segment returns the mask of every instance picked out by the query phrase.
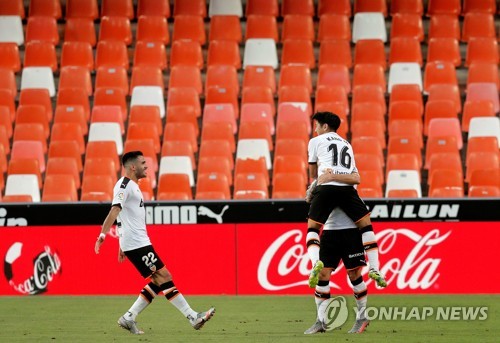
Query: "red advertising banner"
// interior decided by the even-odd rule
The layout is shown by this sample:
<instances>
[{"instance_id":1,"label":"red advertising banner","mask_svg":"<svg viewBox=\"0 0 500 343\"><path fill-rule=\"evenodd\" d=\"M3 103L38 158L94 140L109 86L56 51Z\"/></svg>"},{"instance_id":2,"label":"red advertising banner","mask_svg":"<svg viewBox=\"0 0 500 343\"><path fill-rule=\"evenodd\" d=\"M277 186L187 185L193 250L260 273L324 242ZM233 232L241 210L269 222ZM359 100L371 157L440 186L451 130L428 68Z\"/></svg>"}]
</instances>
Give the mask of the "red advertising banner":
<instances>
[{"instance_id":1,"label":"red advertising banner","mask_svg":"<svg viewBox=\"0 0 500 343\"><path fill-rule=\"evenodd\" d=\"M5 227L0 230L0 255L4 260L3 275L0 275L0 295L39 294L71 294L75 295L88 294L138 294L146 282L129 262L118 263L118 238L108 236L98 256L93 251L95 241L101 227L96 226L86 226L58 227ZM147 228L155 249L172 274L177 287L182 292L189 294L236 294L236 278L234 225L215 225L152 225Z\"/></svg>"},{"instance_id":2,"label":"red advertising banner","mask_svg":"<svg viewBox=\"0 0 500 343\"><path fill-rule=\"evenodd\" d=\"M310 265L305 246L306 223L284 223L280 224L240 224L150 225L148 231L156 250L171 272L180 291L187 294L311 294L307 281ZM62 294L80 295L89 294L137 294L146 282L128 261L118 264L118 240L112 236L107 238L98 256L93 249L99 226L49 227L5 227L0 230L0 257L4 259L3 268L0 278L0 295L41 294L57 295ZM470 282L474 275L491 275L491 262L496 260L495 249L487 245L500 230L500 222L387 222L374 224L380 250L381 269L389 283L387 288L376 291L389 294L408 293L422 294L457 293L500 293L500 285L494 282ZM331 280L332 292L348 295L351 291L344 268L340 266L333 274ZM367 279L365 270L365 279L372 290L376 287Z\"/></svg>"},{"instance_id":3,"label":"red advertising banner","mask_svg":"<svg viewBox=\"0 0 500 343\"><path fill-rule=\"evenodd\" d=\"M500 293L500 285L494 282L470 282L471 277L491 274L491 262L496 261L496 251L487 244L496 236L500 229L500 222L392 222L374 224L380 252L381 269L388 281L388 287L376 292L391 293ZM311 267L305 246L306 224L289 224L266 225L237 225L237 242L238 294L307 294L311 292L307 285L307 277ZM345 270L342 265L332 275L331 281L332 293L352 293ZM371 290L375 287L371 280L367 279L365 269L364 277ZM464 276L469 281L463 281Z\"/></svg>"}]
</instances>

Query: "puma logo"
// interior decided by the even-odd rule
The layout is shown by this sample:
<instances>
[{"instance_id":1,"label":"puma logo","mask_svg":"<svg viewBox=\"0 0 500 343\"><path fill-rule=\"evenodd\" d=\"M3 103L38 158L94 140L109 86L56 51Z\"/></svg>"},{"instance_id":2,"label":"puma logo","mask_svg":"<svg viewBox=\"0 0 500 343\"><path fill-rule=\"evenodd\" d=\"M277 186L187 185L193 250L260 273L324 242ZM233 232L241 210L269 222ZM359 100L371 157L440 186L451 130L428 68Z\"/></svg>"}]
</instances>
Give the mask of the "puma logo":
<instances>
[{"instance_id":1,"label":"puma logo","mask_svg":"<svg viewBox=\"0 0 500 343\"><path fill-rule=\"evenodd\" d=\"M198 209L198 215L205 216L209 217L210 218L216 219L217 223L221 224L223 221L222 217L224 213L229 207L229 205L225 205L222 210L219 214L214 213L212 210L204 206L200 206Z\"/></svg>"}]
</instances>

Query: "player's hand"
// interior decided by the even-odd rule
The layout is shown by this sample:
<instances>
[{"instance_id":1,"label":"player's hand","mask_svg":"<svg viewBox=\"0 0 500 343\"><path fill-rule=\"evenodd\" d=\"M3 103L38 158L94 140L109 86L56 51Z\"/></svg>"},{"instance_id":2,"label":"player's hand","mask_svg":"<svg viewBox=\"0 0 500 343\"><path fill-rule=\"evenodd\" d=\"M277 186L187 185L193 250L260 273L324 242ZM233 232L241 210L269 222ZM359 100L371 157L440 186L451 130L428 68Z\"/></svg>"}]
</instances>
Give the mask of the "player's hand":
<instances>
[{"instance_id":1,"label":"player's hand","mask_svg":"<svg viewBox=\"0 0 500 343\"><path fill-rule=\"evenodd\" d=\"M100 237L98 237L96 242L95 245L95 253L98 254L99 254L99 250L101 245L103 244L104 240L104 238Z\"/></svg>"},{"instance_id":2,"label":"player's hand","mask_svg":"<svg viewBox=\"0 0 500 343\"><path fill-rule=\"evenodd\" d=\"M317 184L317 180L314 180L309 186L306 192L306 196L305 199L306 203L311 203L312 199L312 193L315 188Z\"/></svg>"},{"instance_id":3,"label":"player's hand","mask_svg":"<svg viewBox=\"0 0 500 343\"><path fill-rule=\"evenodd\" d=\"M331 177L332 173L333 173L331 169L327 169L323 174L318 177L318 181L317 184L320 185L324 183L329 182L331 181Z\"/></svg>"},{"instance_id":4,"label":"player's hand","mask_svg":"<svg viewBox=\"0 0 500 343\"><path fill-rule=\"evenodd\" d=\"M118 256L118 260L120 263L123 262L126 258L126 257L122 250L121 249L120 247Z\"/></svg>"}]
</instances>

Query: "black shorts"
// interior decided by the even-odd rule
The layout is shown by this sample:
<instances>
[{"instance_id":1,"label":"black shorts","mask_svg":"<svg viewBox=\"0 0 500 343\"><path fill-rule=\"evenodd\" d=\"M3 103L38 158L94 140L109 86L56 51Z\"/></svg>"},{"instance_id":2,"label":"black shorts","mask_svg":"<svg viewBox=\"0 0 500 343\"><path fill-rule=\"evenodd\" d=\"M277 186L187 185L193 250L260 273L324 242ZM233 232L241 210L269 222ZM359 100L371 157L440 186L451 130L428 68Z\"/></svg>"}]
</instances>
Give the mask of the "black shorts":
<instances>
[{"instance_id":1,"label":"black shorts","mask_svg":"<svg viewBox=\"0 0 500 343\"><path fill-rule=\"evenodd\" d=\"M161 259L155 251L152 245L148 245L134 250L124 251L125 255L136 268L144 278L147 278L154 274L157 271L161 269L165 266Z\"/></svg>"},{"instance_id":2,"label":"black shorts","mask_svg":"<svg viewBox=\"0 0 500 343\"><path fill-rule=\"evenodd\" d=\"M308 218L323 225L327 220L334 208L339 207L343 210L352 221L357 222L370 213L365 204L358 195L357 191L354 187L350 186L320 185L313 190L311 203Z\"/></svg>"},{"instance_id":3,"label":"black shorts","mask_svg":"<svg viewBox=\"0 0 500 343\"><path fill-rule=\"evenodd\" d=\"M324 264L325 268L329 268L336 269L341 259L343 262L347 270L354 269L360 267L366 266L365 254L360 231L356 228L351 229L337 230L324 230L321 236L320 245L320 259Z\"/></svg>"}]
</instances>

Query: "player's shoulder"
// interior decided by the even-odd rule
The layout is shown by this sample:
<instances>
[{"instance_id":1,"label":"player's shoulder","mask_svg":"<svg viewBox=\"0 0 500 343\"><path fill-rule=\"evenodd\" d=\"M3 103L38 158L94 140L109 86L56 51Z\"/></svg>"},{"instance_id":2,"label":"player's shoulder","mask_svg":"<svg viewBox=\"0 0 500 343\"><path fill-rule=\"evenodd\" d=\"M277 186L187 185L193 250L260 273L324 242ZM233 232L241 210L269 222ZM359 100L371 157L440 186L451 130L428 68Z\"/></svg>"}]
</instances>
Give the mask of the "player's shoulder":
<instances>
[{"instance_id":1,"label":"player's shoulder","mask_svg":"<svg viewBox=\"0 0 500 343\"><path fill-rule=\"evenodd\" d=\"M116 185L119 186L120 189L122 189L126 190L128 186L129 190L130 189L130 185L133 184L129 182L132 180L126 177L123 177L118 180Z\"/></svg>"}]
</instances>

